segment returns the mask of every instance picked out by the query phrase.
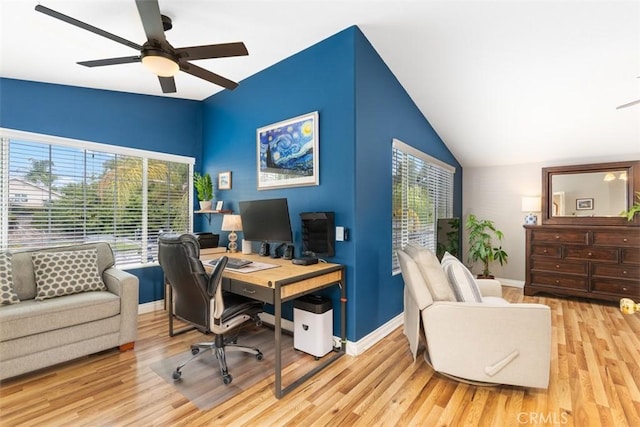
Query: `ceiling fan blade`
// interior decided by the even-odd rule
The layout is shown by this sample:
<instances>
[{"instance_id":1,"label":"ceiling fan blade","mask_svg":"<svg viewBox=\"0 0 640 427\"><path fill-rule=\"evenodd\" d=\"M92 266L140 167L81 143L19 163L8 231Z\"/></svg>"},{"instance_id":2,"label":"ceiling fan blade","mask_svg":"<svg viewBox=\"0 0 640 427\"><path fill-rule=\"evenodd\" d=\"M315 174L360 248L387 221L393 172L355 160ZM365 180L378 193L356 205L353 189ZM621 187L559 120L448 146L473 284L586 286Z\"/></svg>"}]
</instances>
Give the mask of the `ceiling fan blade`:
<instances>
[{"instance_id":1,"label":"ceiling fan blade","mask_svg":"<svg viewBox=\"0 0 640 427\"><path fill-rule=\"evenodd\" d=\"M146 35L148 40L155 40L161 42L166 42L166 39L162 22L161 14L157 0L136 0L136 4L143 26Z\"/></svg>"},{"instance_id":2,"label":"ceiling fan blade","mask_svg":"<svg viewBox=\"0 0 640 427\"><path fill-rule=\"evenodd\" d=\"M233 43L217 44L187 47L175 49L176 54L186 60L192 60L216 58L248 55L248 52L243 42L235 42Z\"/></svg>"},{"instance_id":3,"label":"ceiling fan blade","mask_svg":"<svg viewBox=\"0 0 640 427\"><path fill-rule=\"evenodd\" d=\"M89 67L105 66L110 65L115 65L132 63L141 62L141 56L131 56L129 57L122 57L87 61L77 62L77 64Z\"/></svg>"},{"instance_id":4,"label":"ceiling fan blade","mask_svg":"<svg viewBox=\"0 0 640 427\"><path fill-rule=\"evenodd\" d=\"M239 84L223 77L217 74L211 72L195 65L187 62L180 62L179 65L181 70L187 73L208 81L228 89L231 90L235 89Z\"/></svg>"},{"instance_id":5,"label":"ceiling fan blade","mask_svg":"<svg viewBox=\"0 0 640 427\"><path fill-rule=\"evenodd\" d=\"M73 18L48 8L41 5L36 5L35 10L70 24L104 37L137 50L141 50L142 46L96 27Z\"/></svg>"},{"instance_id":6,"label":"ceiling fan blade","mask_svg":"<svg viewBox=\"0 0 640 427\"><path fill-rule=\"evenodd\" d=\"M633 101L616 107L616 109L621 109L635 105L640 103L640 99Z\"/></svg>"},{"instance_id":7,"label":"ceiling fan blade","mask_svg":"<svg viewBox=\"0 0 640 427\"><path fill-rule=\"evenodd\" d=\"M175 81L173 77L162 77L158 76L159 80L162 90L163 93L174 93L176 92L176 88Z\"/></svg>"}]
</instances>

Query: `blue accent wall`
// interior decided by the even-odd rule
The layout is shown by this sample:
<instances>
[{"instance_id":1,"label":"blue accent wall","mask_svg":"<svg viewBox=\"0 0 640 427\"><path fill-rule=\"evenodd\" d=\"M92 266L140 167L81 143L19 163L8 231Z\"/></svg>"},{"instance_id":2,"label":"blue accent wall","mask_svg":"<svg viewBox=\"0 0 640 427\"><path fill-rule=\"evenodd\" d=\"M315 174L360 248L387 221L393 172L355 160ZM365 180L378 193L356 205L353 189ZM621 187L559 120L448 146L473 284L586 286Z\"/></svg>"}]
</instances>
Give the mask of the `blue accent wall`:
<instances>
[{"instance_id":1,"label":"blue accent wall","mask_svg":"<svg viewBox=\"0 0 640 427\"><path fill-rule=\"evenodd\" d=\"M193 157L199 157L202 150L202 102L144 95L0 78L0 127L126 147L162 152ZM160 267L146 267L130 271L140 278L140 303L163 299L162 273Z\"/></svg>"},{"instance_id":2,"label":"blue accent wall","mask_svg":"<svg viewBox=\"0 0 640 427\"><path fill-rule=\"evenodd\" d=\"M364 35L356 29L355 41L356 93L356 116L355 123L356 135L354 175L355 183L355 220L353 238L355 249L355 258L351 261L356 267L356 293L355 310L350 320L355 326L356 338L361 338L403 311L403 283L401 275L392 276L392 182L392 139L398 139L456 168L454 187L454 215L460 215L462 210L462 171L461 166Z\"/></svg>"},{"instance_id":3,"label":"blue accent wall","mask_svg":"<svg viewBox=\"0 0 640 427\"><path fill-rule=\"evenodd\" d=\"M330 261L345 264L347 275L347 338L352 341L359 340L402 312L403 283L400 277L391 274L391 144L393 138L398 138L457 168L455 206L457 213L461 211L461 169L458 163L377 53L357 27L351 27L243 81L234 92L224 91L204 101L203 169L214 175L221 171L232 170L233 190L217 191L216 198L224 201L226 208L238 211L237 201L283 197L288 199L297 255L300 247L300 213L308 211L335 211L337 224L350 229L349 241L336 242L336 255ZM314 111L319 111L320 159L320 186L257 191L256 128ZM226 232L219 232L221 217L214 217L210 224L200 219L202 229L221 234L222 242L226 242ZM332 297L334 310L334 334L338 334L339 291L335 290L327 294Z\"/></svg>"}]
</instances>

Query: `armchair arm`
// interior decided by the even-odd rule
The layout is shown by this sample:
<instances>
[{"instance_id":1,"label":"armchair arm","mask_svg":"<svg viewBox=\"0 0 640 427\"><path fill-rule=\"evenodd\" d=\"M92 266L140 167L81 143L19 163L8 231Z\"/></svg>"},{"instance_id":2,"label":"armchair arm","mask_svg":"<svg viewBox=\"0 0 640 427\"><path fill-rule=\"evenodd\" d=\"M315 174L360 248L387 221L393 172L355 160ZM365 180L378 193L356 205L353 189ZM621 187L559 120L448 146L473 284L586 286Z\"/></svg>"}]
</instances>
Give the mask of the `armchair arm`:
<instances>
[{"instance_id":1,"label":"armchair arm","mask_svg":"<svg viewBox=\"0 0 640 427\"><path fill-rule=\"evenodd\" d=\"M116 294L120 297L120 312L121 320L119 345L135 342L137 336L137 325L139 297L139 279L134 275L114 267L105 270L103 274L103 280L109 292Z\"/></svg>"},{"instance_id":2,"label":"armchair arm","mask_svg":"<svg viewBox=\"0 0 640 427\"><path fill-rule=\"evenodd\" d=\"M505 306L495 306L479 303L437 302L422 311L422 317L431 362L435 370L458 377L477 381L542 388L547 388L548 384L551 353L551 317L549 307L541 304L512 304Z\"/></svg>"},{"instance_id":3,"label":"armchair arm","mask_svg":"<svg viewBox=\"0 0 640 427\"><path fill-rule=\"evenodd\" d=\"M502 297L502 288L501 284L498 280L492 279L475 279L478 286L480 290L481 296L485 297L489 296Z\"/></svg>"}]
</instances>

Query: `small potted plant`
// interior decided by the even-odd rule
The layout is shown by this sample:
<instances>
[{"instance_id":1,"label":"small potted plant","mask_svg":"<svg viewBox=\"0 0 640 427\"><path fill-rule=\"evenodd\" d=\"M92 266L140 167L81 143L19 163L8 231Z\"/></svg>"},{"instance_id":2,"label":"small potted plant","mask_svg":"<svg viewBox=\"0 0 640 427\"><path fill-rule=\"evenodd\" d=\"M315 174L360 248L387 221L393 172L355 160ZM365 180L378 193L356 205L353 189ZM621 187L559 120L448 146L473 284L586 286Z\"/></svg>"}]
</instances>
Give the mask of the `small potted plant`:
<instances>
[{"instance_id":1,"label":"small potted plant","mask_svg":"<svg viewBox=\"0 0 640 427\"><path fill-rule=\"evenodd\" d=\"M489 269L489 264L494 261L498 261L502 265L507 263L508 254L503 250L501 246L494 246L492 240L496 237L498 243L502 241L503 233L495 227L493 221L487 220L481 220L474 215L470 214L465 226L469 233L468 238L469 247L468 252L468 262L475 262L480 261L483 265L483 269L482 273L478 275L478 278L494 278Z\"/></svg>"},{"instance_id":2,"label":"small potted plant","mask_svg":"<svg viewBox=\"0 0 640 427\"><path fill-rule=\"evenodd\" d=\"M197 196L200 203L200 210L210 210L212 205L213 193L213 186L210 174L206 173L202 175L195 171L194 176L194 186L197 192Z\"/></svg>"},{"instance_id":3,"label":"small potted plant","mask_svg":"<svg viewBox=\"0 0 640 427\"><path fill-rule=\"evenodd\" d=\"M635 215L636 215L640 213L640 191L639 191L637 192L636 193L636 200L633 204L629 209L622 212L621 213L622 216L626 217L629 222L633 222Z\"/></svg>"}]
</instances>

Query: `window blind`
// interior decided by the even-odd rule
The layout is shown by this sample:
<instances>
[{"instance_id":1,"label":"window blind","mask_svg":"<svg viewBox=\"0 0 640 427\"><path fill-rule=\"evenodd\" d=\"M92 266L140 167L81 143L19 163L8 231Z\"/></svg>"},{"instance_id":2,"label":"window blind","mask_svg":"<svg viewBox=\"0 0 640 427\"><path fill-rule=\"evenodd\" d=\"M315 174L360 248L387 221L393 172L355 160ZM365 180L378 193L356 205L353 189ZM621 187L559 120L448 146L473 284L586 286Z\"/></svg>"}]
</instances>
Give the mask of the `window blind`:
<instances>
[{"instance_id":1,"label":"window blind","mask_svg":"<svg viewBox=\"0 0 640 427\"><path fill-rule=\"evenodd\" d=\"M193 159L177 157L173 161L168 155L160 153L154 159L154 153L98 144L76 142L72 144L56 143L55 138L42 141L3 137L2 144L2 172L0 178L3 190L0 194L5 200L2 211L2 247L10 249L34 249L53 246L102 241L110 243L119 266L148 263L157 260L157 239L159 234L167 231L186 232L191 230L190 178L193 168Z\"/></svg>"},{"instance_id":2,"label":"window blind","mask_svg":"<svg viewBox=\"0 0 640 427\"><path fill-rule=\"evenodd\" d=\"M410 242L414 242L435 252L436 248L437 219L451 217L453 213L453 180L455 168L416 149L398 140L394 139L392 147L392 251L392 270L394 274L400 272L395 250L403 248Z\"/></svg>"}]
</instances>

